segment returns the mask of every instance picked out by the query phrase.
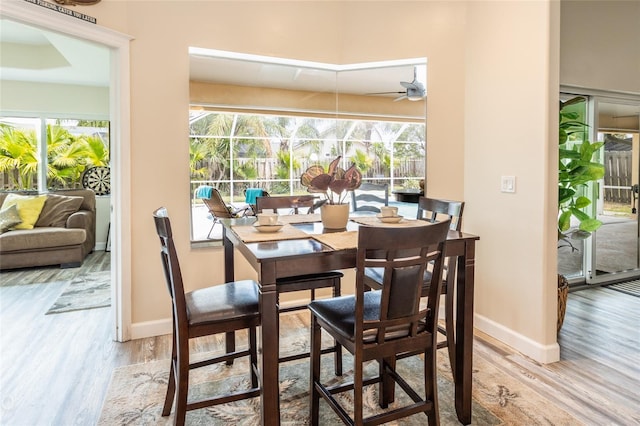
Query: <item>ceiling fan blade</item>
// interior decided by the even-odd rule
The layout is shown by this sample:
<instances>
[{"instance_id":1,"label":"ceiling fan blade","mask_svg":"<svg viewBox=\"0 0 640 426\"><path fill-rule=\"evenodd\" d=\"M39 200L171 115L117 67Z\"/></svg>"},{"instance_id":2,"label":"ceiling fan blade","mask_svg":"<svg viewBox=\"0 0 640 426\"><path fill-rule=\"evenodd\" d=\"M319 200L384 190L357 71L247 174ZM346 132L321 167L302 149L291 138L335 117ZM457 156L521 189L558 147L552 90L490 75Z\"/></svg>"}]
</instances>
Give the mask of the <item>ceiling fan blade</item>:
<instances>
[{"instance_id":1,"label":"ceiling fan blade","mask_svg":"<svg viewBox=\"0 0 640 426\"><path fill-rule=\"evenodd\" d=\"M405 99L408 99L408 97L405 93L403 96L398 97L393 100L395 102Z\"/></svg>"},{"instance_id":2,"label":"ceiling fan blade","mask_svg":"<svg viewBox=\"0 0 640 426\"><path fill-rule=\"evenodd\" d=\"M402 94L406 92L404 91L391 91L389 92L379 92L367 93L364 95L371 95L388 94Z\"/></svg>"}]
</instances>

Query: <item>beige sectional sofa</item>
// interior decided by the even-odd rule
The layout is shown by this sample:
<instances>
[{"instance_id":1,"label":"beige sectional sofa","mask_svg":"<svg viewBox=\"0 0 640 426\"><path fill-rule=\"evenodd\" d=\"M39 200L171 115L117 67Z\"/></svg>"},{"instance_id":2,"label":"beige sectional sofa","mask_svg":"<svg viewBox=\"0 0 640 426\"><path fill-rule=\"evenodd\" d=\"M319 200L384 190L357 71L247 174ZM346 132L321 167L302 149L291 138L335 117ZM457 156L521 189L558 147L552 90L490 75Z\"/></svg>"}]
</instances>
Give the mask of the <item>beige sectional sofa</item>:
<instances>
[{"instance_id":1,"label":"beige sectional sofa","mask_svg":"<svg viewBox=\"0 0 640 426\"><path fill-rule=\"evenodd\" d=\"M38 194L34 192L18 192L13 194L26 195L48 195L33 229L12 229L0 234L0 270L53 265L60 265L60 267L77 267L81 265L86 256L94 250L96 230L96 203L95 194L91 189L54 191L43 194ZM0 192L0 207L2 207L9 192ZM82 202L76 197L82 197Z\"/></svg>"}]
</instances>

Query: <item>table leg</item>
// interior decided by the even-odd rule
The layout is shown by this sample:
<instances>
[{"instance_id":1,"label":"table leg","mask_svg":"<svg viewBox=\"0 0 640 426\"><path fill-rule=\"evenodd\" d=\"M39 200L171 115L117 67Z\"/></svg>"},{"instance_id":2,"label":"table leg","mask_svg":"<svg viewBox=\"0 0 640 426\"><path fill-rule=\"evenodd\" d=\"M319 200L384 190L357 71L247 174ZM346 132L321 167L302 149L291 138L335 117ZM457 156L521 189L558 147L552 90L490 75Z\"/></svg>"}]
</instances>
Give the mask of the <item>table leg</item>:
<instances>
[{"instance_id":1,"label":"table leg","mask_svg":"<svg viewBox=\"0 0 640 426\"><path fill-rule=\"evenodd\" d=\"M260 373L262 390L261 399L262 425L280 425L279 384L279 317L277 305L277 294L275 280L275 264L270 264L262 264L259 275L260 285L261 330L259 339L261 347Z\"/></svg>"},{"instance_id":2,"label":"table leg","mask_svg":"<svg viewBox=\"0 0 640 426\"><path fill-rule=\"evenodd\" d=\"M458 258L456 304L456 313L457 319L456 323L455 372L454 376L455 388L455 405L458 418L462 424L471 424L472 396L472 382L473 318L474 311L473 307L475 251L475 241L466 241L464 255Z\"/></svg>"}]
</instances>

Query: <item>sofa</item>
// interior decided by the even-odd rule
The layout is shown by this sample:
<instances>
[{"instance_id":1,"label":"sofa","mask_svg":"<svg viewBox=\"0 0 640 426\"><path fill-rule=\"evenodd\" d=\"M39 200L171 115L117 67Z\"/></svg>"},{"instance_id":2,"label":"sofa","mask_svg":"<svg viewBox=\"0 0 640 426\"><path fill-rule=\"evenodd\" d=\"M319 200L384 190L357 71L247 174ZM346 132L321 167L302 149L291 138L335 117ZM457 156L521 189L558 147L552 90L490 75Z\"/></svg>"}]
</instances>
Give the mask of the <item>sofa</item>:
<instances>
[{"instance_id":1,"label":"sofa","mask_svg":"<svg viewBox=\"0 0 640 426\"><path fill-rule=\"evenodd\" d=\"M94 191L86 189L51 191L46 193L28 192L0 192L0 245L0 270L57 265L64 268L81 266L86 256L94 250L96 230L96 200ZM25 203L35 201L40 204L44 198L40 211L29 212L33 217L24 218L28 210ZM36 216L35 223L30 223Z\"/></svg>"}]
</instances>

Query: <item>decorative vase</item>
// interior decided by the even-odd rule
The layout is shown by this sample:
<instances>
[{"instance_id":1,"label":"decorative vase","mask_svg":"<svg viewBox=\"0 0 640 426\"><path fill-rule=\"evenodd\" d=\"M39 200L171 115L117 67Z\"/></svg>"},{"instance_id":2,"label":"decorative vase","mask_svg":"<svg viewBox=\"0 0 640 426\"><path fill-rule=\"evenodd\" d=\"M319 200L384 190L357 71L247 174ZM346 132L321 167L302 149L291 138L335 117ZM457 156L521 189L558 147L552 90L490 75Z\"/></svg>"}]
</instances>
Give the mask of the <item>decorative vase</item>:
<instances>
[{"instance_id":1,"label":"decorative vase","mask_svg":"<svg viewBox=\"0 0 640 426\"><path fill-rule=\"evenodd\" d=\"M329 229L345 229L349 218L350 204L326 204L321 207L321 218L324 228Z\"/></svg>"},{"instance_id":2,"label":"decorative vase","mask_svg":"<svg viewBox=\"0 0 640 426\"><path fill-rule=\"evenodd\" d=\"M563 324L566 310L567 301L569 285L568 281L562 274L558 274L558 304L557 315L557 332L559 332Z\"/></svg>"}]
</instances>

